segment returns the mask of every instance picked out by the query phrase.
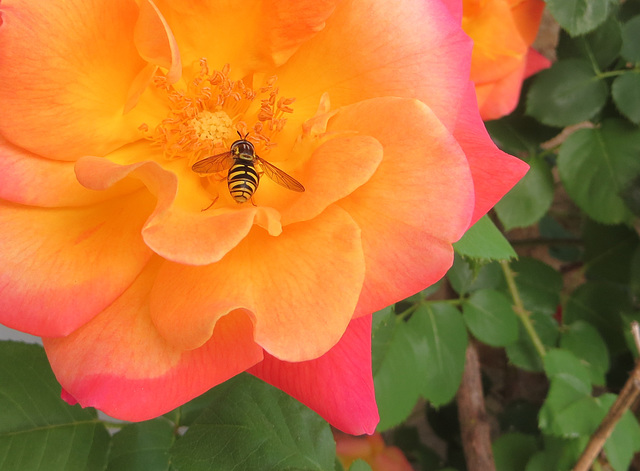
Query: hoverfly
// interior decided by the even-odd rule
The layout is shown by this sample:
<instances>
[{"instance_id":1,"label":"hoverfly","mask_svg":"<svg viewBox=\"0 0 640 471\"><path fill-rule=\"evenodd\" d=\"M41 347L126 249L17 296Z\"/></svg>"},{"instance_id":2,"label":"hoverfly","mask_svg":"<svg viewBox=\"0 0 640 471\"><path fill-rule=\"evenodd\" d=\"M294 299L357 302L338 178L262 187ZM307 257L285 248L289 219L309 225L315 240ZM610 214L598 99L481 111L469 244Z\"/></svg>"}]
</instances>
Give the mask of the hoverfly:
<instances>
[{"instance_id":1,"label":"hoverfly","mask_svg":"<svg viewBox=\"0 0 640 471\"><path fill-rule=\"evenodd\" d=\"M237 203L243 203L249 200L257 189L261 174L256 169L256 161L260 166L263 172L276 183L288 189L299 192L305 192L304 186L292 177L257 155L253 144L238 132L240 139L232 143L230 150L219 154L207 157L197 162L192 166L192 170L199 174L210 174L220 172L229 169L227 180L230 194Z\"/></svg>"}]
</instances>

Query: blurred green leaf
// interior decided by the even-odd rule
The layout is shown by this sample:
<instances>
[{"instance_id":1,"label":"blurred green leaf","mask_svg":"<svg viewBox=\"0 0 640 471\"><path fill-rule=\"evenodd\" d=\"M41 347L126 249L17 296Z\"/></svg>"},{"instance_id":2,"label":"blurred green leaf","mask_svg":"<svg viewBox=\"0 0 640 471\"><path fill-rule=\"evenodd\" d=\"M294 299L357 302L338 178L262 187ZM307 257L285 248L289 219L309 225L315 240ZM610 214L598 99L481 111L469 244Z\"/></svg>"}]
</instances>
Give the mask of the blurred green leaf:
<instances>
[{"instance_id":1,"label":"blurred green leaf","mask_svg":"<svg viewBox=\"0 0 640 471\"><path fill-rule=\"evenodd\" d=\"M472 258L482 260L504 260L516 257L516 253L508 242L490 219L485 215L471 227L459 241L453 244L455 251L461 255Z\"/></svg>"},{"instance_id":2,"label":"blurred green leaf","mask_svg":"<svg viewBox=\"0 0 640 471\"><path fill-rule=\"evenodd\" d=\"M563 409L556 411L553 419L554 425L554 432L558 435L566 437L589 436L593 433L606 414L598 405L596 399L590 396L586 396L566 405Z\"/></svg>"},{"instance_id":3,"label":"blurred green leaf","mask_svg":"<svg viewBox=\"0 0 640 471\"><path fill-rule=\"evenodd\" d=\"M557 239L559 243L549 243L549 254L553 257L562 261L575 262L581 259L582 250L581 245L581 241L577 237L569 231L554 218L547 214L546 216L541 219L538 225L541 237L551 239ZM561 243L562 239L567 239L567 244ZM578 210L574 212L581 216Z\"/></svg>"},{"instance_id":4,"label":"blurred green leaf","mask_svg":"<svg viewBox=\"0 0 640 471\"><path fill-rule=\"evenodd\" d=\"M536 153L541 143L548 141L559 133L558 128L544 125L537 120L529 116L524 115L524 102L513 113L498 120L486 121L485 125L492 138L502 150L514 154L525 152L532 154Z\"/></svg>"},{"instance_id":5,"label":"blurred green leaf","mask_svg":"<svg viewBox=\"0 0 640 471\"><path fill-rule=\"evenodd\" d=\"M70 406L60 399L60 387L52 373L42 347L16 342L2 341L0 348L0 466L3 470L30 471L34 470L51 471L91 470L101 471L105 468L110 437L106 429L98 419L93 409L83 409L79 406Z\"/></svg>"},{"instance_id":6,"label":"blurred green leaf","mask_svg":"<svg viewBox=\"0 0 640 471\"><path fill-rule=\"evenodd\" d=\"M109 454L109 460L107 471L166 471L170 469L170 459L169 450L175 441L174 426L168 419L156 419L139 423L125 425L121 430L112 437L112 442Z\"/></svg>"},{"instance_id":7,"label":"blurred green leaf","mask_svg":"<svg viewBox=\"0 0 640 471\"><path fill-rule=\"evenodd\" d=\"M620 195L630 180L640 173L640 129L621 120L611 119L603 122L600 128L580 129L568 137L561 147L558 160L558 171L567 191L576 204L595 220L607 224L616 224L630 220L632 215Z\"/></svg>"},{"instance_id":8,"label":"blurred green leaf","mask_svg":"<svg viewBox=\"0 0 640 471\"><path fill-rule=\"evenodd\" d=\"M500 429L509 432L520 432L524 434L538 434L537 419L539 406L522 399L518 399L509 402L499 416Z\"/></svg>"},{"instance_id":9,"label":"blurred green leaf","mask_svg":"<svg viewBox=\"0 0 640 471\"><path fill-rule=\"evenodd\" d=\"M463 318L468 328L478 340L492 346L506 346L518 340L518 320L512 308L512 303L503 293L493 290L480 290L473 293L463 304Z\"/></svg>"},{"instance_id":10,"label":"blurred green leaf","mask_svg":"<svg viewBox=\"0 0 640 471\"><path fill-rule=\"evenodd\" d=\"M516 184L514 188L495 205L495 210L506 231L518 227L525 227L533 224L540 220L549 209L554 198L554 184L550 167L544 159L536 156L528 160L530 168L526 175Z\"/></svg>"},{"instance_id":11,"label":"blurred green leaf","mask_svg":"<svg viewBox=\"0 0 640 471\"><path fill-rule=\"evenodd\" d=\"M621 55L628 61L634 63L640 62L640 15L638 15L626 22L622 30L622 42Z\"/></svg>"},{"instance_id":12,"label":"blurred green leaf","mask_svg":"<svg viewBox=\"0 0 640 471\"><path fill-rule=\"evenodd\" d=\"M420 307L413 316L410 328L419 338L423 339L426 351L422 359L426 369L424 378L422 394L427 399L436 407L447 403L453 398L459 386L464 368L466 351L468 341L466 328L460 312L454 307L449 304L432 302Z\"/></svg>"},{"instance_id":13,"label":"blurred green leaf","mask_svg":"<svg viewBox=\"0 0 640 471\"><path fill-rule=\"evenodd\" d=\"M519 326L519 336L517 342L506 346L506 351L509 361L516 366L525 370L535 372L542 371L543 367L542 360L534 346L529 335L520 321ZM558 325L551 315L537 312L533 312L530 316L531 321L538 336L545 347L555 347L559 334Z\"/></svg>"},{"instance_id":14,"label":"blurred green leaf","mask_svg":"<svg viewBox=\"0 0 640 471\"><path fill-rule=\"evenodd\" d=\"M627 293L623 287L611 283L593 282L588 282L579 286L571 295L564 306L563 315L564 322L568 325L581 319L596 328L605 341L612 356L626 349L623 333L624 327L621 320L621 312L631 309Z\"/></svg>"},{"instance_id":15,"label":"blurred green leaf","mask_svg":"<svg viewBox=\"0 0 640 471\"><path fill-rule=\"evenodd\" d=\"M592 384L605 386L605 375L610 366L608 349L604 341L598 331L592 326L586 322L582 321L576 321L571 324L566 326L561 335L560 342L560 347L572 353L578 358L582 360L588 369Z\"/></svg>"},{"instance_id":16,"label":"blurred green leaf","mask_svg":"<svg viewBox=\"0 0 640 471\"><path fill-rule=\"evenodd\" d=\"M572 36L576 36L590 32L606 20L613 7L617 2L613 0L546 0L548 10L563 28L567 30Z\"/></svg>"},{"instance_id":17,"label":"blurred green leaf","mask_svg":"<svg viewBox=\"0 0 640 471\"><path fill-rule=\"evenodd\" d=\"M623 225L614 226L598 224L589 220L583 229L583 237L585 249L584 258L587 279L601 281L610 281L624 284L629 282L632 256L638 245L639 239L636 232Z\"/></svg>"},{"instance_id":18,"label":"blurred green leaf","mask_svg":"<svg viewBox=\"0 0 640 471\"><path fill-rule=\"evenodd\" d=\"M303 470L326 471L334 468L335 454L335 444L329 425L314 412L281 391L247 374L241 374L214 388L215 396L211 406L201 414L184 435L171 448L171 459L176 468L194 471L214 469L218 471L289 470Z\"/></svg>"},{"instance_id":19,"label":"blurred green leaf","mask_svg":"<svg viewBox=\"0 0 640 471\"><path fill-rule=\"evenodd\" d=\"M588 61L581 59L568 59L554 63L551 67L537 74L527 96L527 113L547 125L556 126L566 126L574 124L590 119L603 107L606 102L608 94L606 83L597 77L592 65Z\"/></svg>"},{"instance_id":20,"label":"blurred green leaf","mask_svg":"<svg viewBox=\"0 0 640 471\"><path fill-rule=\"evenodd\" d=\"M612 97L615 104L619 111L631 121L636 124L640 124L640 73L637 71L629 71L619 76L613 81L612 88Z\"/></svg>"},{"instance_id":21,"label":"blurred green leaf","mask_svg":"<svg viewBox=\"0 0 640 471\"><path fill-rule=\"evenodd\" d=\"M544 435L544 451L534 454L527 465L524 471L570 471L585 447L589 437L582 437L569 439L548 435Z\"/></svg>"},{"instance_id":22,"label":"blurred green leaf","mask_svg":"<svg viewBox=\"0 0 640 471\"><path fill-rule=\"evenodd\" d=\"M492 447L496 467L496 471L523 471L530 458L539 448L537 439L533 436L520 433L509 433L501 436L493 442Z\"/></svg>"},{"instance_id":23,"label":"blurred green leaf","mask_svg":"<svg viewBox=\"0 0 640 471\"><path fill-rule=\"evenodd\" d=\"M368 463L363 460L359 459L355 461L354 461L349 468L349 471L372 471L372 469Z\"/></svg>"},{"instance_id":24,"label":"blurred green leaf","mask_svg":"<svg viewBox=\"0 0 640 471\"><path fill-rule=\"evenodd\" d=\"M611 16L595 30L583 36L572 37L564 30L560 30L559 42L557 48L557 53L558 59L562 60L570 58L582 58L590 61L595 60L601 71L610 65L618 58L622 44L622 30L619 21L613 16Z\"/></svg>"}]
</instances>

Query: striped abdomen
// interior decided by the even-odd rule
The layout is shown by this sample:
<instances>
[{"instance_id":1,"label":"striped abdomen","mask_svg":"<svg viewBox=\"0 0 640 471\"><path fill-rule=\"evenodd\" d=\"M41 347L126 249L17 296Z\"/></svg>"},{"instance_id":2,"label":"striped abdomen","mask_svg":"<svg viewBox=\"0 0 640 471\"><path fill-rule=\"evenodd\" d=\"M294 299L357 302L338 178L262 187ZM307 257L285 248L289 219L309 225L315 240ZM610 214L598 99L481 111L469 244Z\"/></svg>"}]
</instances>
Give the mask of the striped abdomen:
<instances>
[{"instance_id":1,"label":"striped abdomen","mask_svg":"<svg viewBox=\"0 0 640 471\"><path fill-rule=\"evenodd\" d=\"M237 203L243 203L249 200L258 187L259 181L259 176L255 168L253 161L245 159L236 159L228 174L228 187L231 195Z\"/></svg>"}]
</instances>

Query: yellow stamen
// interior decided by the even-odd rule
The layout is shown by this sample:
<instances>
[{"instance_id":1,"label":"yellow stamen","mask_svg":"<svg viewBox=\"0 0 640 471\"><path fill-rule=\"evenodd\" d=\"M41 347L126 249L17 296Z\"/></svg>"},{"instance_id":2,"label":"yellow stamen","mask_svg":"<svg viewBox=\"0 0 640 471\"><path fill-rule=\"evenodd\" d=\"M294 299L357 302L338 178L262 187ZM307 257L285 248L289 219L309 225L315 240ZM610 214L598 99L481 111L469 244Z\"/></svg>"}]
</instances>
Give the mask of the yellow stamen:
<instances>
[{"instance_id":1,"label":"yellow stamen","mask_svg":"<svg viewBox=\"0 0 640 471\"><path fill-rule=\"evenodd\" d=\"M164 76L156 76L153 83L158 90L165 94L170 111L167 117L151 132L146 124L141 125L140 129L153 144L161 148L165 159L186 159L188 165L193 165L197 160L212 154L214 150L222 151L229 148L239 132L243 135L249 133L249 138L261 151L274 145L273 138L286 124L285 114L294 112L290 106L296 99L290 98L278 97L277 78L273 77L267 80L265 86L256 91L241 80L234 81L229 78L230 66L226 66L220 71L210 71L206 59L200 59L200 70L185 87L179 88L169 83Z\"/></svg>"}]
</instances>

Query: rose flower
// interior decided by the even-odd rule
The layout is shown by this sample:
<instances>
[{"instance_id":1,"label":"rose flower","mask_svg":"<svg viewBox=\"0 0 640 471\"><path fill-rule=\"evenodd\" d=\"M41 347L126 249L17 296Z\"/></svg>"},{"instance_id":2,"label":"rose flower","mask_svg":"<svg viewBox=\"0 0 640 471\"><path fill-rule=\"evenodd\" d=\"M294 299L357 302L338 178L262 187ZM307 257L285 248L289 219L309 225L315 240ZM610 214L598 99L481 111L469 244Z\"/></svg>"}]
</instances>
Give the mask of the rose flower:
<instances>
[{"instance_id":1,"label":"rose flower","mask_svg":"<svg viewBox=\"0 0 640 471\"><path fill-rule=\"evenodd\" d=\"M369 436L357 437L350 436L336 431L334 435L336 443L336 450L338 458L344 469L349 469L353 462L360 459L368 463L373 471L413 471L412 467L400 448L393 446L387 446L379 432Z\"/></svg>"},{"instance_id":2,"label":"rose flower","mask_svg":"<svg viewBox=\"0 0 640 471\"><path fill-rule=\"evenodd\" d=\"M478 103L483 120L493 120L509 114L517 107L523 80L550 65L550 61L530 47L536 37L545 5L544 0L463 0L463 29L474 41L471 69L471 79L475 84Z\"/></svg>"},{"instance_id":3,"label":"rose flower","mask_svg":"<svg viewBox=\"0 0 640 471\"><path fill-rule=\"evenodd\" d=\"M161 415L246 370L301 400L338 428L353 434L372 433L378 420L371 371L370 343L371 313L415 293L440 279L452 263L452 244L526 173L526 164L496 149L480 120L469 75L471 42L461 29L461 6L452 0L391 2L381 0L226 2L199 0L3 0L0 6L0 153L1 177L0 321L9 327L40 336L66 400L97 408L116 418L138 421ZM255 191L240 203L229 190L228 168L241 162L241 182ZM194 172L195 163L230 151L237 140L247 140L239 153L214 158L209 172ZM305 189L292 188L291 178Z\"/></svg>"}]
</instances>

